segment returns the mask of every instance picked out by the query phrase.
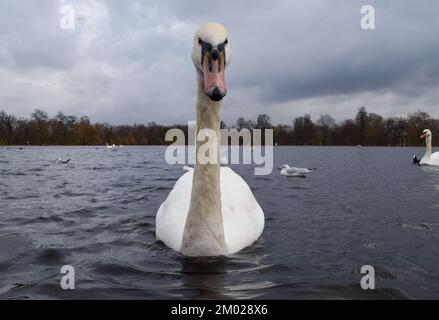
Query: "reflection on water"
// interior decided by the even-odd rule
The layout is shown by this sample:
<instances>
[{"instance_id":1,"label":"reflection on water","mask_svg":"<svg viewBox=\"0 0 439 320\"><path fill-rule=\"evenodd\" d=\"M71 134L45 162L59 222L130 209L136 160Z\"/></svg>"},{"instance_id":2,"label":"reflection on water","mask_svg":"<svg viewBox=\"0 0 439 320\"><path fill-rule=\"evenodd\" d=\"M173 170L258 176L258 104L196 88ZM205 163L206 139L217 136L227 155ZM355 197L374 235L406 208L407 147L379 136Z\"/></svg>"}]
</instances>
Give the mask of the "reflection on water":
<instances>
[{"instance_id":1,"label":"reflection on water","mask_svg":"<svg viewBox=\"0 0 439 320\"><path fill-rule=\"evenodd\" d=\"M225 275L226 258L221 257L219 258L198 258L194 259L186 258L182 258L182 267L181 271L182 277L182 285L188 292L188 299L201 299L205 300L220 299L225 299L228 297L215 288L223 288Z\"/></svg>"},{"instance_id":2,"label":"reflection on water","mask_svg":"<svg viewBox=\"0 0 439 320\"><path fill-rule=\"evenodd\" d=\"M305 179L289 179L281 176L276 169L271 176L256 177L252 166L232 166L248 182L266 215L266 228L261 239L251 247L231 257L195 259L185 258L167 248L155 238L155 213L183 172L181 167L164 164L164 147L126 147L117 152L85 147L70 148L0 148L0 299L44 298L81 299L276 299L312 299L439 298L439 250L437 244L439 232L439 168L411 166L411 156L423 152L412 148L315 148L281 147L275 149L275 168L283 164L317 168ZM360 289L361 267L367 264L375 266L378 290L367 292ZM60 267L66 263L76 268L76 291L63 291L60 287ZM68 164L55 163L57 158L72 159Z\"/></svg>"}]
</instances>

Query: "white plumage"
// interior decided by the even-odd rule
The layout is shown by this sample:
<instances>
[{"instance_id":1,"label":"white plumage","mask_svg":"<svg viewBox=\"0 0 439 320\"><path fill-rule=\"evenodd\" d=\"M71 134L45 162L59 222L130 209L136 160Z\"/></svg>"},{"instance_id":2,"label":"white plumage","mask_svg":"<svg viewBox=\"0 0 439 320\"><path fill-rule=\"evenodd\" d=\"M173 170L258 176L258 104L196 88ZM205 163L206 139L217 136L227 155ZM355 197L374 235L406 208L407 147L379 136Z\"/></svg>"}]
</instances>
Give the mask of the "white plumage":
<instances>
[{"instance_id":1,"label":"white plumage","mask_svg":"<svg viewBox=\"0 0 439 320\"><path fill-rule=\"evenodd\" d=\"M316 169L312 169L293 167L288 166L290 165L285 164L280 167L281 171L282 172L280 172L282 176L293 177L305 177L307 173L309 173Z\"/></svg>"},{"instance_id":2,"label":"white plumage","mask_svg":"<svg viewBox=\"0 0 439 320\"><path fill-rule=\"evenodd\" d=\"M264 215L261 208L255 199L247 183L237 174L231 169L227 167L221 167L221 201L224 232L227 249L227 254L233 254L254 243L262 234L264 227ZM166 200L161 206L156 217L156 235L158 239L162 241L169 247L176 251L180 251L182 243L184 229L189 209L193 176L193 169L182 176L176 183L173 189Z\"/></svg>"},{"instance_id":3,"label":"white plumage","mask_svg":"<svg viewBox=\"0 0 439 320\"><path fill-rule=\"evenodd\" d=\"M426 153L419 163L420 165L424 165L439 166L439 152L433 153L432 152L432 132L428 129L427 129L423 131L423 136L422 134L421 138L425 138L426 144Z\"/></svg>"},{"instance_id":4,"label":"white plumage","mask_svg":"<svg viewBox=\"0 0 439 320\"><path fill-rule=\"evenodd\" d=\"M227 167L221 167L220 164L227 163L227 159L221 159L219 152L215 163L204 164L197 156L195 168L183 167L187 172L178 180L166 200L158 210L156 218L156 237L169 247L187 256L213 256L233 254L254 243L262 234L264 227L264 214L246 182L237 174ZM200 28L194 37L192 57L197 73L197 136L201 129L210 129L220 138L221 107L223 98L227 92L224 74L226 68L230 61L231 51L226 28L216 23L208 23ZM200 150L204 140L196 140L196 151ZM216 146L220 151L220 139L215 139Z\"/></svg>"}]
</instances>

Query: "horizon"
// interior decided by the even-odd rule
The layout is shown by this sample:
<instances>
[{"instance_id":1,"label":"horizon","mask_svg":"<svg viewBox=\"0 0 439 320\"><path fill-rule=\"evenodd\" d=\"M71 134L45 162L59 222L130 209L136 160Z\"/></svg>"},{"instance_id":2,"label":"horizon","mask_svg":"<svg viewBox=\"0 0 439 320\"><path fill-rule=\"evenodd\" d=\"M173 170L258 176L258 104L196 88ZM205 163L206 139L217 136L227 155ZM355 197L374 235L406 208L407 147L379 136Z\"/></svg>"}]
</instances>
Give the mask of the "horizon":
<instances>
[{"instance_id":1,"label":"horizon","mask_svg":"<svg viewBox=\"0 0 439 320\"><path fill-rule=\"evenodd\" d=\"M190 122L195 122L195 119L189 119L184 123L170 123L172 124L161 123L153 119L143 121L127 123L117 123L94 121L95 120L86 114L78 115L80 114L65 114L64 112L60 111L51 114L42 109L38 108L31 111L28 116L19 117L0 108L0 112L4 112L8 115L13 117L17 120L31 121L33 113L36 111L41 111L47 114L49 120L53 120L60 114L69 117L75 117L78 123L83 117L88 118L91 124L98 125L98 124L107 125L107 124L113 127L118 127L140 125L144 125L146 126L153 123L158 126L168 127L177 126L185 126ZM273 123L273 122L269 113L257 114L254 119L248 118L241 116L236 119L233 123L228 123L222 120L227 128L236 128L240 118L243 118L244 120L256 122L258 117L262 115L266 115L272 127L285 126L294 127L294 119L309 116L313 122L317 122L322 117L328 116L334 120L336 125L341 125L346 121L355 120L355 116L362 107L355 109L352 115L339 120L334 115L328 114L321 114L314 117L312 115L305 113L291 118L289 122L283 122ZM396 118L407 119L411 116L421 113L425 113L434 121L439 121L439 117L437 118L420 108L401 116L389 116L387 117L374 112L369 112L367 107L363 106L368 114L372 114L380 116L385 120ZM439 128L432 127L433 131L439 130Z\"/></svg>"},{"instance_id":2,"label":"horizon","mask_svg":"<svg viewBox=\"0 0 439 320\"><path fill-rule=\"evenodd\" d=\"M265 114L259 114L256 120L239 117L233 125L228 125L221 120L221 129L236 129L241 133L244 128L254 133L254 129L270 130L270 136L274 135L274 139L271 143L275 145L305 145L324 146L328 145L341 146L346 145L363 146L417 146L422 142L417 138L422 130L429 128L435 135L439 134L439 120L432 117L427 113L419 110L404 117L391 117L387 118L375 113L369 113L366 107L360 107L353 118L337 121L330 115L322 115L314 122L310 115L305 115L294 118L291 124L273 124L269 115ZM136 123L129 125L113 125L106 123L94 122L87 116L66 115L60 112L51 118L44 110L36 109L29 118L17 118L0 109L0 145L105 145L105 143L129 145L166 145L171 143L166 140L167 133L177 129L188 131L194 121L189 121L185 124L176 124L168 126L152 121L145 123ZM434 146L439 145L438 141L434 141ZM263 144L268 143L264 139ZM189 140L185 139L186 145Z\"/></svg>"}]
</instances>

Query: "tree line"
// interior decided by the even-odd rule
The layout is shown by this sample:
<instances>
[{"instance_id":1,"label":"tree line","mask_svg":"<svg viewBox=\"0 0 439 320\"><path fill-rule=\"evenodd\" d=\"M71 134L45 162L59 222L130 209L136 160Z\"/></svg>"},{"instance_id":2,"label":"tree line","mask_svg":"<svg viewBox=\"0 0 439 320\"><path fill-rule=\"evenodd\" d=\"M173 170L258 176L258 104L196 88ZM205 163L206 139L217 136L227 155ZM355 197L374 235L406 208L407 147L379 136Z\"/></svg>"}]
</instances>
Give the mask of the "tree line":
<instances>
[{"instance_id":1,"label":"tree line","mask_svg":"<svg viewBox=\"0 0 439 320\"><path fill-rule=\"evenodd\" d=\"M439 120L432 118L428 113L421 111L414 112L405 117L393 117L385 118L377 114L367 112L366 107L360 107L354 118L338 122L328 114L322 115L314 122L309 115L297 117L287 124L272 125L269 115L261 114L254 120L247 120L241 117L229 128L244 129L273 129L274 143L278 145L327 145L350 146L354 145L375 146L417 146L423 144L419 137L423 130L427 128L435 132L439 132ZM188 130L187 125L164 126L154 123L116 126L105 123L97 123L93 124L87 116L77 117L60 112L51 119L45 111L38 109L31 114L30 119L18 118L0 110L0 145L100 145L111 144L134 145L158 145L169 144L165 140L166 132L172 128L178 128L184 131L187 137ZM223 122L220 127L227 129L227 125ZM437 144L439 139L432 139Z\"/></svg>"}]
</instances>

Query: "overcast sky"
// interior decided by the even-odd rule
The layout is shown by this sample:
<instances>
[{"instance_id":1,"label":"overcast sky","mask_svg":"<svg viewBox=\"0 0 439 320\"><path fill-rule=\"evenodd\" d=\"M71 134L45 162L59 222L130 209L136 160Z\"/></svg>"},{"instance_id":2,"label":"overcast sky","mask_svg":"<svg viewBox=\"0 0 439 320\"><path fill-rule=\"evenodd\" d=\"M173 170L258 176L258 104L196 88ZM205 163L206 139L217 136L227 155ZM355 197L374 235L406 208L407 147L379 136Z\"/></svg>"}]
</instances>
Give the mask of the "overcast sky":
<instances>
[{"instance_id":1,"label":"overcast sky","mask_svg":"<svg viewBox=\"0 0 439 320\"><path fill-rule=\"evenodd\" d=\"M268 113L274 123L290 123L294 117L308 113L315 119L326 112L339 120L354 116L358 107L365 105L369 111L388 116L403 116L420 108L439 118L439 0L385 0L380 1L334 0L278 1L176 0L172 1L116 0L0 0L0 108L20 117L27 117L36 108L43 108L51 117L59 111L69 114L90 116L92 120L117 124L145 123L151 121L167 124L182 123L195 118L195 72L190 56L193 35L200 24L210 21L220 22L228 28L233 55L227 74L229 92L224 104L223 117L227 124L233 124L238 117L255 118L258 113ZM376 30L362 30L360 9L363 4L372 4L376 11ZM60 26L62 4L72 4L76 12L76 30L64 30Z\"/></svg>"}]
</instances>

